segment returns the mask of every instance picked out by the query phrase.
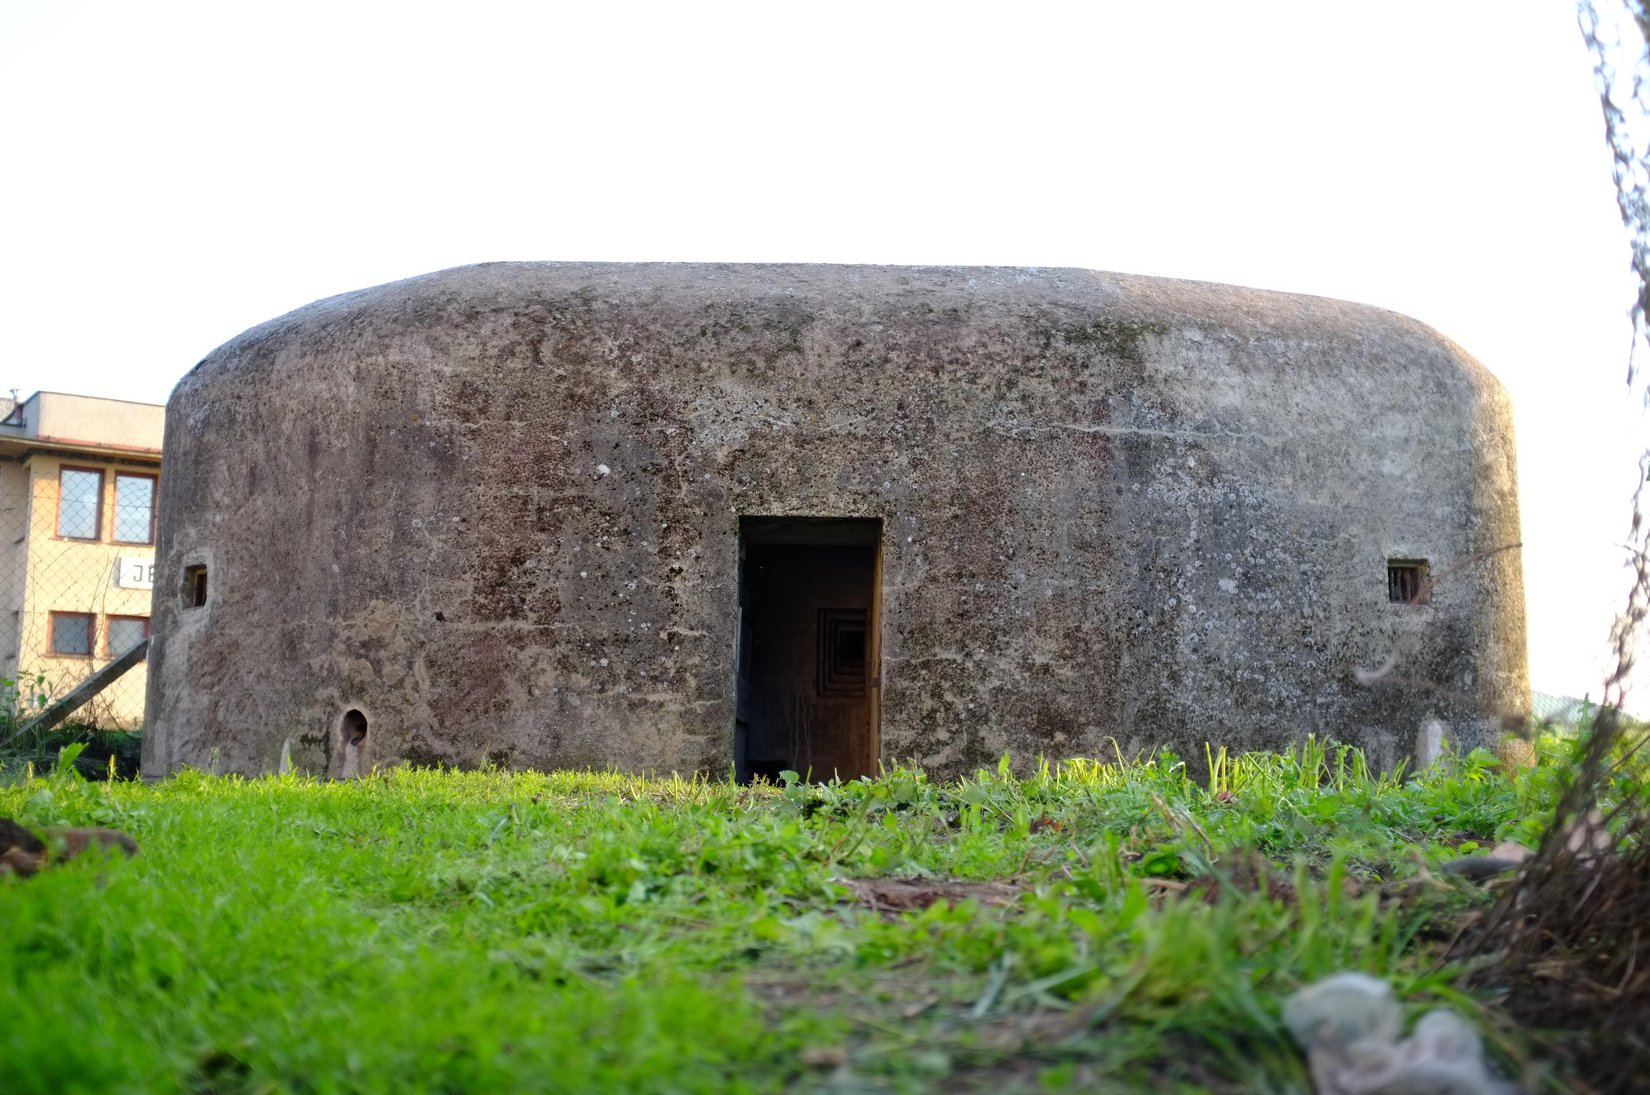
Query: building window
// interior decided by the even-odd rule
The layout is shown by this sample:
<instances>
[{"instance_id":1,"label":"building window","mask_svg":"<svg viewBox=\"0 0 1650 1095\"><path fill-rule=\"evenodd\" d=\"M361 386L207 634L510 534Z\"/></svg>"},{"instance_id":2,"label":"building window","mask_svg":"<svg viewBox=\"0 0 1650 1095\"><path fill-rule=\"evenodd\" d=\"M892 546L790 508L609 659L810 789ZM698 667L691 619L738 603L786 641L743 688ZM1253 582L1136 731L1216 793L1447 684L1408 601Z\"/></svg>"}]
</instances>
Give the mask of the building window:
<instances>
[{"instance_id":1,"label":"building window","mask_svg":"<svg viewBox=\"0 0 1650 1095\"><path fill-rule=\"evenodd\" d=\"M57 534L60 538L83 540L99 540L101 535L101 513L103 474L100 470L64 467L60 471L60 484L57 520Z\"/></svg>"},{"instance_id":2,"label":"building window","mask_svg":"<svg viewBox=\"0 0 1650 1095\"><path fill-rule=\"evenodd\" d=\"M152 544L155 539L155 523L156 481L154 476L121 473L115 475L115 501L113 541L125 544Z\"/></svg>"},{"instance_id":3,"label":"building window","mask_svg":"<svg viewBox=\"0 0 1650 1095\"><path fill-rule=\"evenodd\" d=\"M148 617L140 616L112 616L108 617L106 638L106 656L113 658L125 653L149 636L150 621Z\"/></svg>"},{"instance_id":4,"label":"building window","mask_svg":"<svg viewBox=\"0 0 1650 1095\"><path fill-rule=\"evenodd\" d=\"M54 655L89 656L93 653L93 641L95 626L95 618L92 614L51 612L49 616L50 624L50 650Z\"/></svg>"}]
</instances>

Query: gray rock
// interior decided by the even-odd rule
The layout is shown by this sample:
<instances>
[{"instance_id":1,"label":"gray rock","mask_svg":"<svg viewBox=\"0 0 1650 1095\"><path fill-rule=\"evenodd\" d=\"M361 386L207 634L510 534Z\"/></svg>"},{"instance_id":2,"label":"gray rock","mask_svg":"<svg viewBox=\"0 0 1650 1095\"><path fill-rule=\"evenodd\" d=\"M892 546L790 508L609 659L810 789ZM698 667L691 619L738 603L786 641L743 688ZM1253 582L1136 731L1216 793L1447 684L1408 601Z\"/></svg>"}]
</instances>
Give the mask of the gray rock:
<instances>
[{"instance_id":1,"label":"gray rock","mask_svg":"<svg viewBox=\"0 0 1650 1095\"><path fill-rule=\"evenodd\" d=\"M1400 1006L1387 982L1358 972L1342 972L1300 989L1285 1004L1284 1021L1307 1055L1317 1095L1517 1095L1517 1088L1492 1078L1483 1059L1481 1040L1475 1030L1456 1012L1441 1008L1423 1015L1409 1038L1400 1038Z\"/></svg>"}]
</instances>

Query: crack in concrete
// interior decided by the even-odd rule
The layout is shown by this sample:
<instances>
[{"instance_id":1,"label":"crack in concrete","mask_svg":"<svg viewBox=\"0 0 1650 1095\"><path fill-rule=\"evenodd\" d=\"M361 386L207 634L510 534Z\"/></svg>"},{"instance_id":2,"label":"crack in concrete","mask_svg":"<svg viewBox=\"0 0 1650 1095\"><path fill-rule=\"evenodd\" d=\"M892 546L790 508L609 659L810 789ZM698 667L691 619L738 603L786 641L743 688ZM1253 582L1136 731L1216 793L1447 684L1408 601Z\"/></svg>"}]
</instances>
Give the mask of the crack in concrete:
<instances>
[{"instance_id":1,"label":"crack in concrete","mask_svg":"<svg viewBox=\"0 0 1650 1095\"><path fill-rule=\"evenodd\" d=\"M1270 435L1222 430L1210 431L1151 429L1147 428L1077 423L1053 423L1045 425L1032 425L991 422L986 425L993 432L1010 437L1023 438L1040 433L1058 430L1067 430L1080 433L1125 436L1129 435L1183 439L1199 439L1215 437L1254 439L1269 441L1276 440Z\"/></svg>"}]
</instances>

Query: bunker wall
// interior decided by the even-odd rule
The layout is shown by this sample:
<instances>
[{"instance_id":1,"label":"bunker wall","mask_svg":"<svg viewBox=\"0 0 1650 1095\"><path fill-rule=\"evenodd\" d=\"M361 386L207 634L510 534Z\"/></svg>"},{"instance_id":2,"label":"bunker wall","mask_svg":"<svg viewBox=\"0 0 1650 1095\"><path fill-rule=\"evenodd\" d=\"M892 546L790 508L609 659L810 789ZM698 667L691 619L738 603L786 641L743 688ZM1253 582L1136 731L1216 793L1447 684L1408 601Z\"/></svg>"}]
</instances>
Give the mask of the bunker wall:
<instances>
[{"instance_id":1,"label":"bunker wall","mask_svg":"<svg viewBox=\"0 0 1650 1095\"><path fill-rule=\"evenodd\" d=\"M298 766L340 774L344 712L366 715L372 759L727 772L732 749L740 517L880 518L880 755L952 773L996 761L1175 747L1277 747L1311 732L1360 743L1394 764L1430 719L1472 745L1495 715L1527 699L1509 408L1493 378L1454 346L1406 318L1339 302L1078 271L657 265L501 264L450 271L321 302L255 329L216 352L179 385L168 409L145 771L216 761L229 770L273 770L285 749ZM1391 559L1427 559L1437 580L1430 605L1388 601ZM200 567L210 582L204 605L191 606Z\"/></svg>"}]
</instances>

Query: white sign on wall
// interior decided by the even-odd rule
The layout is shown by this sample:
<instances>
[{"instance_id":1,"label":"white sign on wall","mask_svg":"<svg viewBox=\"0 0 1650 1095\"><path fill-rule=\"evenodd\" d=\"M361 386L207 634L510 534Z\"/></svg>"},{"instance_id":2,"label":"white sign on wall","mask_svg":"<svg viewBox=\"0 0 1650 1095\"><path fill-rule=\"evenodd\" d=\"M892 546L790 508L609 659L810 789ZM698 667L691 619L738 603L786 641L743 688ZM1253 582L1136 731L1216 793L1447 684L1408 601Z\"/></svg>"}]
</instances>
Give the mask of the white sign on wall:
<instances>
[{"instance_id":1,"label":"white sign on wall","mask_svg":"<svg viewBox=\"0 0 1650 1095\"><path fill-rule=\"evenodd\" d=\"M118 557L117 562L115 583L118 588L129 589L153 589L155 564L152 559L140 557Z\"/></svg>"}]
</instances>

